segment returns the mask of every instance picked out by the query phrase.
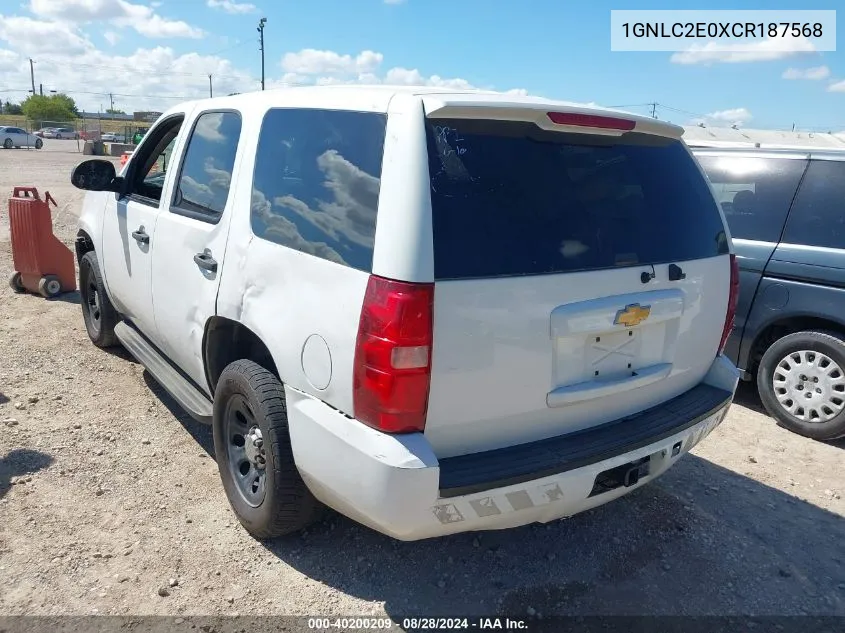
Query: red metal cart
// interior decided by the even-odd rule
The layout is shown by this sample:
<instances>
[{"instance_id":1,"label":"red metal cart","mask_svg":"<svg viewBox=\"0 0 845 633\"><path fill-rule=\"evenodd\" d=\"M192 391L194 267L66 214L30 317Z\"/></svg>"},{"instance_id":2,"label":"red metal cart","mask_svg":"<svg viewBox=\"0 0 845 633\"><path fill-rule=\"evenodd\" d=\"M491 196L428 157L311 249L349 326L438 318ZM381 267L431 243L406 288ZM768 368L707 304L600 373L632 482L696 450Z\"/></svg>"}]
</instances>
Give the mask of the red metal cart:
<instances>
[{"instance_id":1,"label":"red metal cart","mask_svg":"<svg viewBox=\"0 0 845 633\"><path fill-rule=\"evenodd\" d=\"M10 285L15 292L21 293L27 291L38 292L46 298L52 298L64 292L76 291L74 253L53 234L52 221L49 204L57 205L55 200L47 191L43 201L36 187L14 187L9 203L9 211L13 259L15 271L10 280Z\"/></svg>"}]
</instances>

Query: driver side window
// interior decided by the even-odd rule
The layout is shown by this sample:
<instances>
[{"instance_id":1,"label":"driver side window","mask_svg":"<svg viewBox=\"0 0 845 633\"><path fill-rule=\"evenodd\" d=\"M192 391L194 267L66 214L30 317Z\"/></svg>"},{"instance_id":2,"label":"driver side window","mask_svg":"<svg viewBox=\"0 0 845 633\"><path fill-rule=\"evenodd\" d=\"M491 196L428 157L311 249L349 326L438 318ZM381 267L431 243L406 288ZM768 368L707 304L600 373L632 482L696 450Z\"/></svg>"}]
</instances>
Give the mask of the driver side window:
<instances>
[{"instance_id":1,"label":"driver side window","mask_svg":"<svg viewBox=\"0 0 845 633\"><path fill-rule=\"evenodd\" d=\"M147 134L143 142L135 152L138 155L133 157L131 170L127 175L128 180L126 194L145 204L152 206L158 206L162 196L167 174L171 167L172 154L183 120L182 115L164 120Z\"/></svg>"}]
</instances>

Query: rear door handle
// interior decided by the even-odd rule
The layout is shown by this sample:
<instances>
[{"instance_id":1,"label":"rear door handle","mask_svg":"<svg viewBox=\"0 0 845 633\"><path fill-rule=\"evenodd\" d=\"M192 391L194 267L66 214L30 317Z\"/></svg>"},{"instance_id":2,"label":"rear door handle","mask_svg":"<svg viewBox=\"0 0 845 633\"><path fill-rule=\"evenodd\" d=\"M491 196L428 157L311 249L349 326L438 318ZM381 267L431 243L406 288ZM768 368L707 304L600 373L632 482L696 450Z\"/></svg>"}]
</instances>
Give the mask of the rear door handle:
<instances>
[{"instance_id":1,"label":"rear door handle","mask_svg":"<svg viewBox=\"0 0 845 633\"><path fill-rule=\"evenodd\" d=\"M150 239L149 235L145 231L143 226L137 230L132 232L132 237L140 244L149 244Z\"/></svg>"},{"instance_id":2,"label":"rear door handle","mask_svg":"<svg viewBox=\"0 0 845 633\"><path fill-rule=\"evenodd\" d=\"M210 252L206 250L204 252L195 254L193 258L195 263L201 268L210 272L216 272L217 268L217 261L212 257Z\"/></svg>"}]
</instances>

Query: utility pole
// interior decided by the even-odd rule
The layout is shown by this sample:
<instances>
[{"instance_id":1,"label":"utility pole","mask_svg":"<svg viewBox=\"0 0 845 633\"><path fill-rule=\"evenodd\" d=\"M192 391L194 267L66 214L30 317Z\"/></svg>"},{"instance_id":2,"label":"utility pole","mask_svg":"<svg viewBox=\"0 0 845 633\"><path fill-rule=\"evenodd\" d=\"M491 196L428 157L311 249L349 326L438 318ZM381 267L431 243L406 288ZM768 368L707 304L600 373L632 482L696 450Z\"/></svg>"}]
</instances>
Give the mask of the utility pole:
<instances>
[{"instance_id":1,"label":"utility pole","mask_svg":"<svg viewBox=\"0 0 845 633\"><path fill-rule=\"evenodd\" d=\"M651 114L652 118L657 119L656 112L656 108L658 104L656 102L651 104L652 108Z\"/></svg>"},{"instance_id":2,"label":"utility pole","mask_svg":"<svg viewBox=\"0 0 845 633\"><path fill-rule=\"evenodd\" d=\"M39 83L39 92L40 96L43 96L43 84L41 83Z\"/></svg>"},{"instance_id":3,"label":"utility pole","mask_svg":"<svg viewBox=\"0 0 845 633\"><path fill-rule=\"evenodd\" d=\"M264 28L267 21L266 17L262 17L259 22L259 25L257 29L260 35L259 41L260 45L261 59L261 86L262 92L265 88L265 72L264 49Z\"/></svg>"},{"instance_id":4,"label":"utility pole","mask_svg":"<svg viewBox=\"0 0 845 633\"><path fill-rule=\"evenodd\" d=\"M209 97L212 98L213 96L212 78L212 74L208 74L209 86Z\"/></svg>"},{"instance_id":5,"label":"utility pole","mask_svg":"<svg viewBox=\"0 0 845 633\"><path fill-rule=\"evenodd\" d=\"M113 94L111 93L109 93L110 103L110 108L112 115L114 112L114 103Z\"/></svg>"},{"instance_id":6,"label":"utility pole","mask_svg":"<svg viewBox=\"0 0 845 633\"><path fill-rule=\"evenodd\" d=\"M33 97L36 93L35 89L34 72L34 62L32 58L29 58L29 59L31 74L32 91Z\"/></svg>"}]
</instances>

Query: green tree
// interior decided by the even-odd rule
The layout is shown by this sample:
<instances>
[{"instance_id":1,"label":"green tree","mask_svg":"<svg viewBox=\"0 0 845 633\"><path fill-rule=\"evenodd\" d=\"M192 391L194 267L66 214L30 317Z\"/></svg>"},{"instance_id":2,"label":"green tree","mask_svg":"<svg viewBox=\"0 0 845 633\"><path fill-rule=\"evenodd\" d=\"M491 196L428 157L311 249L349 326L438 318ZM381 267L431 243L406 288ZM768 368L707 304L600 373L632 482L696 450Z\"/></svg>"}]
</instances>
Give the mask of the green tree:
<instances>
[{"instance_id":1,"label":"green tree","mask_svg":"<svg viewBox=\"0 0 845 633\"><path fill-rule=\"evenodd\" d=\"M49 95L51 96L33 95L28 96L21 105L22 110L28 119L35 121L68 121L77 118L78 114L77 106L72 98L63 94Z\"/></svg>"},{"instance_id":2,"label":"green tree","mask_svg":"<svg viewBox=\"0 0 845 633\"><path fill-rule=\"evenodd\" d=\"M22 114L22 107L18 104L14 104L7 100L2 106L2 112L6 114L14 115L18 115Z\"/></svg>"},{"instance_id":3,"label":"green tree","mask_svg":"<svg viewBox=\"0 0 845 633\"><path fill-rule=\"evenodd\" d=\"M121 109L113 108L109 108L104 111L108 114L127 114Z\"/></svg>"}]
</instances>

